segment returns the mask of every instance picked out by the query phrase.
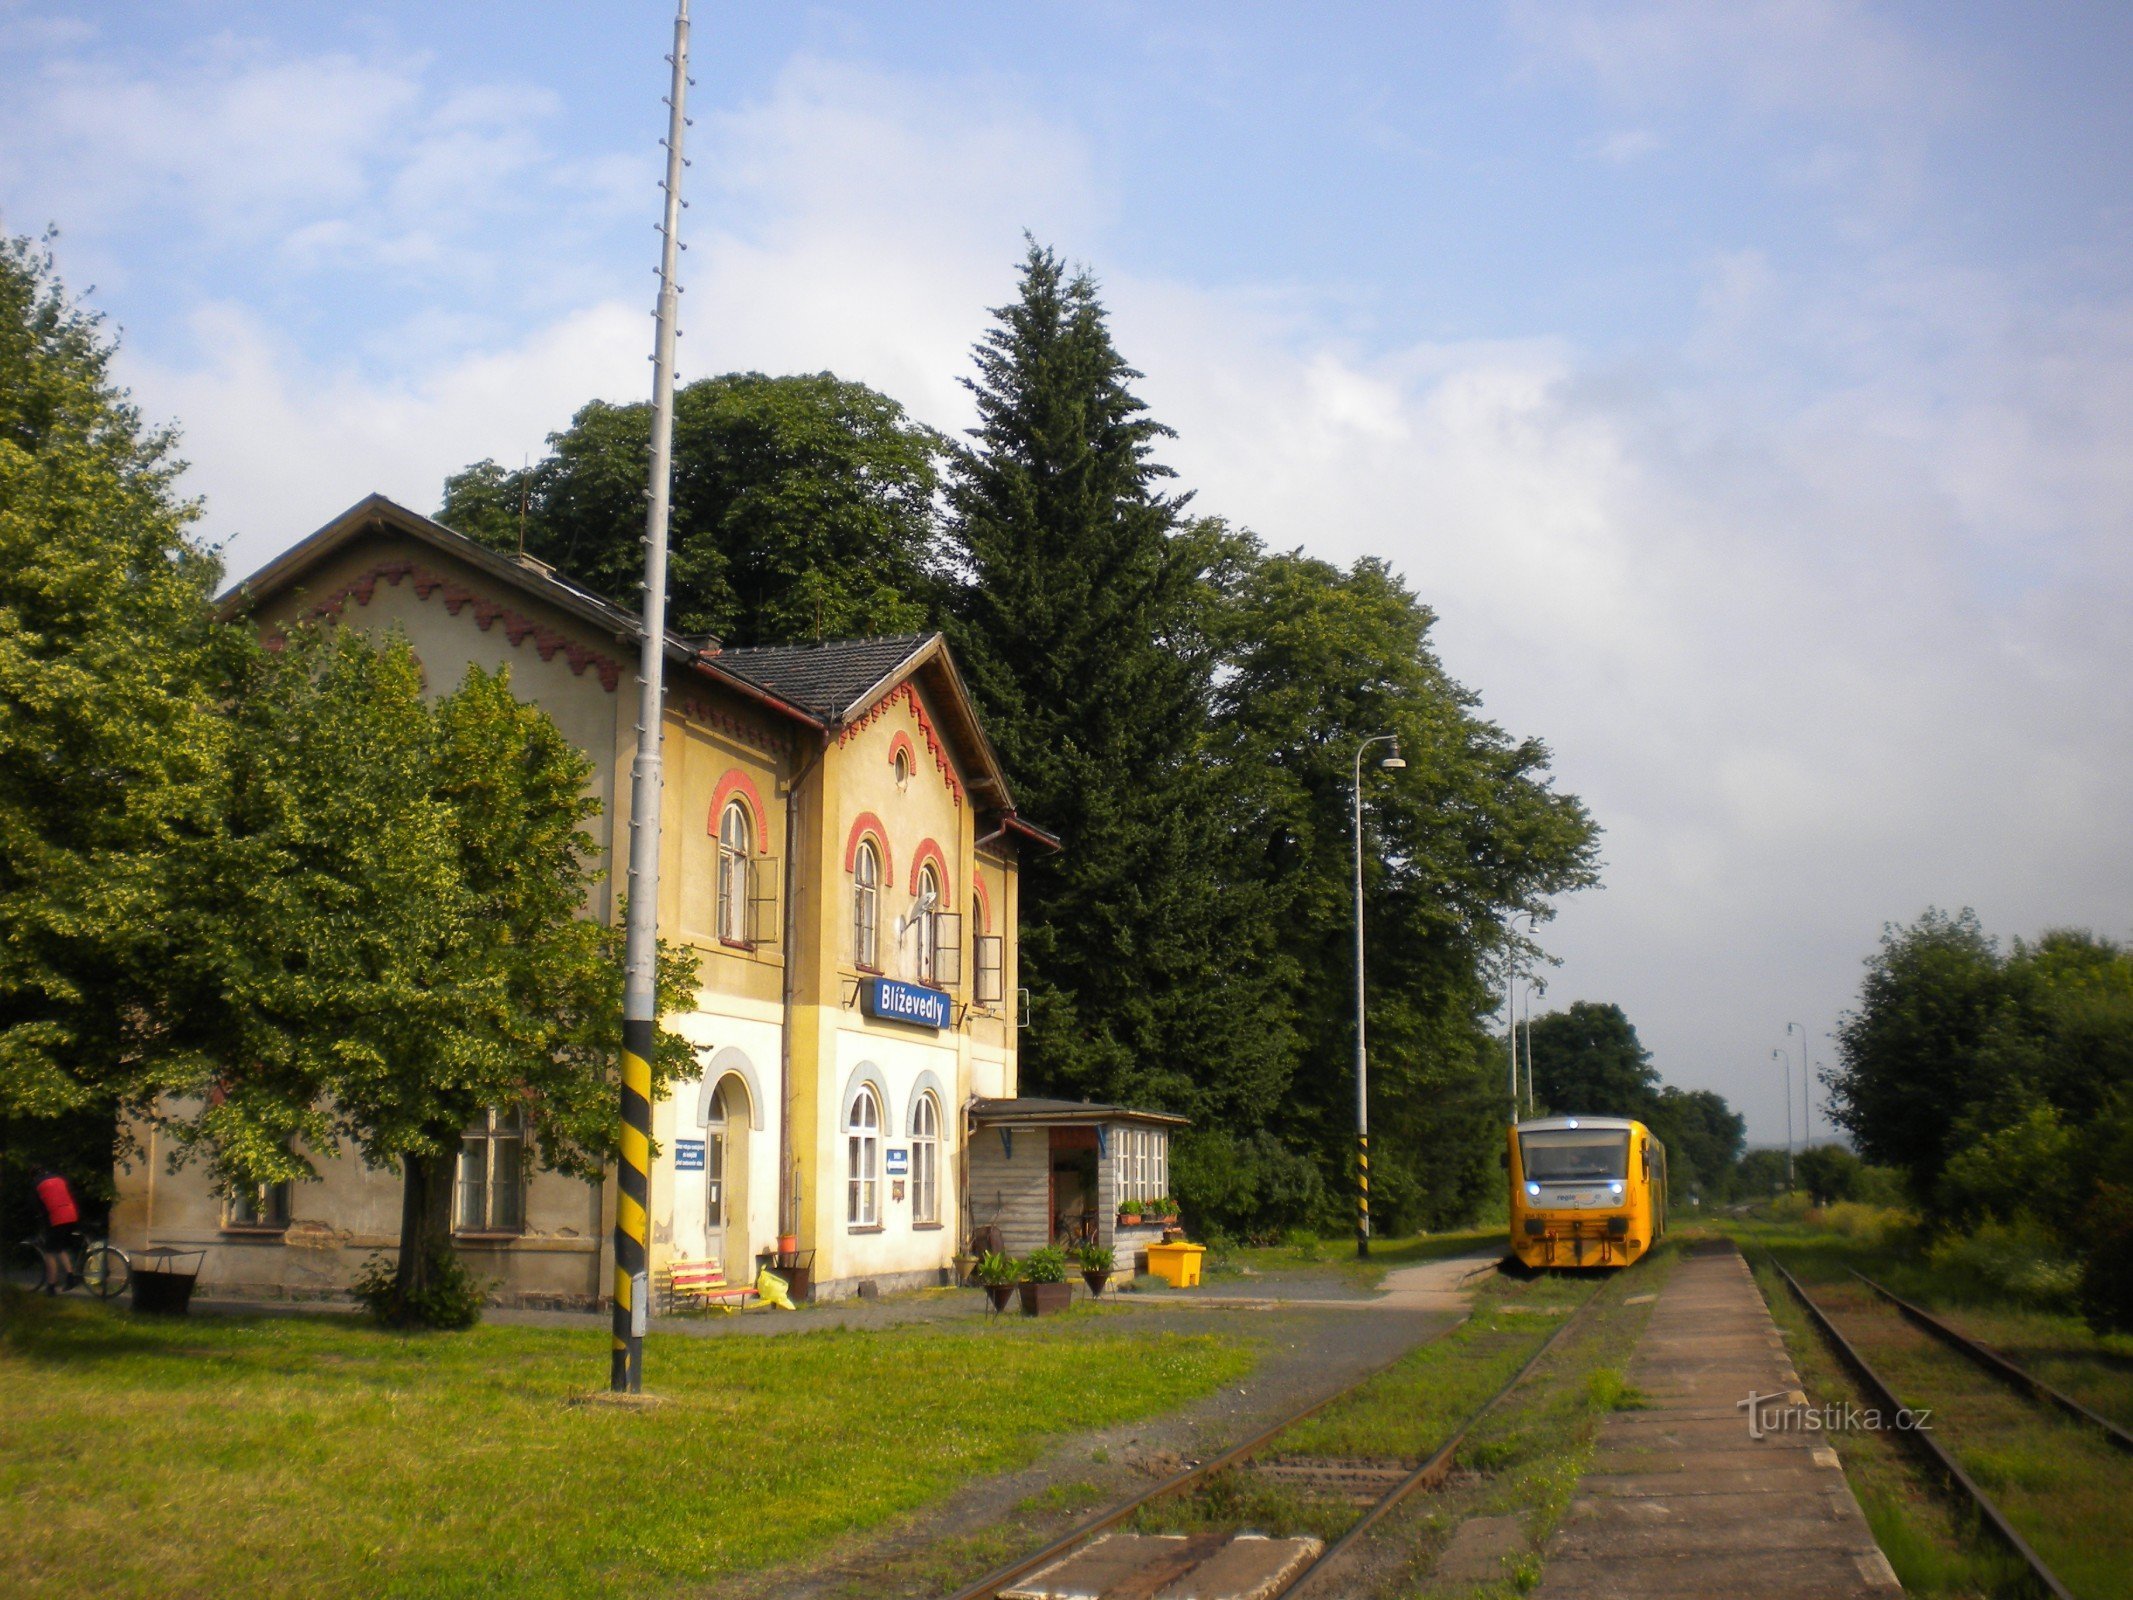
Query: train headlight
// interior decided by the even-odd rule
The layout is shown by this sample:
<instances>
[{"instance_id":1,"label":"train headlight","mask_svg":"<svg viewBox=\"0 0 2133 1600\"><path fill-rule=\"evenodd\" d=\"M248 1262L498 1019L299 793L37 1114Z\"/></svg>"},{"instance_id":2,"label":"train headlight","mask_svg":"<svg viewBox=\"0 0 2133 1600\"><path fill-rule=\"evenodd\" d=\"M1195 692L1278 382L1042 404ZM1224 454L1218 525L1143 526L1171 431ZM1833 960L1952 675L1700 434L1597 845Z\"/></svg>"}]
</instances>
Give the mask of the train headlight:
<instances>
[{"instance_id":1,"label":"train headlight","mask_svg":"<svg viewBox=\"0 0 2133 1600\"><path fill-rule=\"evenodd\" d=\"M1610 1184L1611 1193L1618 1198L1622 1196L1624 1192L1624 1184L1618 1180Z\"/></svg>"},{"instance_id":2,"label":"train headlight","mask_svg":"<svg viewBox=\"0 0 2133 1600\"><path fill-rule=\"evenodd\" d=\"M1534 1197L1538 1197L1541 1191L1541 1185L1537 1182L1529 1181L1526 1185L1526 1190L1529 1196Z\"/></svg>"}]
</instances>

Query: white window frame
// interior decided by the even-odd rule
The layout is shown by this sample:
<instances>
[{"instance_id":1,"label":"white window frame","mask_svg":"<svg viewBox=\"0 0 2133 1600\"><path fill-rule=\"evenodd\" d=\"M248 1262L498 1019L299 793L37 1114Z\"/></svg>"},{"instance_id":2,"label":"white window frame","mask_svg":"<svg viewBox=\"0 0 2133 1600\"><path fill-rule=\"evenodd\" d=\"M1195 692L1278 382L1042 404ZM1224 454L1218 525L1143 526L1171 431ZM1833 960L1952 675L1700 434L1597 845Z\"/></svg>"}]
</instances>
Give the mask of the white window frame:
<instances>
[{"instance_id":1,"label":"white window frame","mask_svg":"<svg viewBox=\"0 0 2133 1600\"><path fill-rule=\"evenodd\" d=\"M940 1114L937 1098L930 1091L921 1094L914 1105L911 1147L911 1180L914 1224L938 1225L941 1220L939 1184Z\"/></svg>"},{"instance_id":2,"label":"white window frame","mask_svg":"<svg viewBox=\"0 0 2133 1600\"><path fill-rule=\"evenodd\" d=\"M523 1110L488 1108L464 1133L454 1175L453 1232L461 1234L515 1234L524 1232L529 1132ZM479 1216L471 1215L467 1191L470 1157L479 1164ZM516 1145L514 1168L507 1176L499 1176L498 1150L504 1145Z\"/></svg>"},{"instance_id":3,"label":"white window frame","mask_svg":"<svg viewBox=\"0 0 2133 1600\"><path fill-rule=\"evenodd\" d=\"M721 942L737 944L749 943L749 900L753 826L746 805L736 798L728 803L722 815L717 852L716 903L716 933Z\"/></svg>"},{"instance_id":4,"label":"white window frame","mask_svg":"<svg viewBox=\"0 0 2133 1600\"><path fill-rule=\"evenodd\" d=\"M284 1181L234 1187L225 1198L223 1228L229 1231L259 1232L286 1231L290 1224L290 1207L291 1183Z\"/></svg>"},{"instance_id":5,"label":"white window frame","mask_svg":"<svg viewBox=\"0 0 2133 1600\"><path fill-rule=\"evenodd\" d=\"M939 961L939 920L942 898L939 873L931 861L921 865L917 885L915 908L927 906L928 891L931 890L931 906L917 915L917 938L916 969L919 982L930 986L934 984Z\"/></svg>"},{"instance_id":6,"label":"white window frame","mask_svg":"<svg viewBox=\"0 0 2133 1600\"><path fill-rule=\"evenodd\" d=\"M880 1156L881 1102L872 1085L863 1083L848 1108L846 1125L848 1186L847 1224L855 1228L871 1228L880 1226Z\"/></svg>"},{"instance_id":7,"label":"white window frame","mask_svg":"<svg viewBox=\"0 0 2133 1600\"><path fill-rule=\"evenodd\" d=\"M881 858L879 849L871 838L862 839L855 854L853 876L854 964L869 971L880 971L879 924Z\"/></svg>"}]
</instances>

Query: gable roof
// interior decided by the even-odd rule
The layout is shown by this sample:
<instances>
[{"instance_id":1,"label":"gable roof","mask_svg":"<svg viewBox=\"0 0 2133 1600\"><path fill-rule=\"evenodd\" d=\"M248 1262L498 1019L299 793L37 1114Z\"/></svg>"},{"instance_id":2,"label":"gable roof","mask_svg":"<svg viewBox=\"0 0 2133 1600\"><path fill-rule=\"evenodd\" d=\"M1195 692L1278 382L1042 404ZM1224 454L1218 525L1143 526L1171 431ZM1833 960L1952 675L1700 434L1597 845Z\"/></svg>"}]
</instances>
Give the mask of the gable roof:
<instances>
[{"instance_id":1,"label":"gable roof","mask_svg":"<svg viewBox=\"0 0 2133 1600\"><path fill-rule=\"evenodd\" d=\"M872 705L884 685L894 682L933 635L911 634L800 645L718 649L714 658L721 668L739 675L826 720L841 720Z\"/></svg>"},{"instance_id":2,"label":"gable roof","mask_svg":"<svg viewBox=\"0 0 2133 1600\"><path fill-rule=\"evenodd\" d=\"M961 751L972 798L997 816L998 828L1058 848L1058 840L1016 817L1003 766L977 716L974 702L941 634L911 634L806 645L720 649L715 642L669 632L663 641L667 661L701 680L708 680L779 715L826 734L835 734L906 679L916 679L929 691L945 728ZM378 494L373 493L224 593L216 604L223 618L243 613L302 581L306 572L364 534L388 532L410 537L481 571L497 582L544 601L618 641L641 649L642 617L538 561L499 552Z\"/></svg>"}]
</instances>

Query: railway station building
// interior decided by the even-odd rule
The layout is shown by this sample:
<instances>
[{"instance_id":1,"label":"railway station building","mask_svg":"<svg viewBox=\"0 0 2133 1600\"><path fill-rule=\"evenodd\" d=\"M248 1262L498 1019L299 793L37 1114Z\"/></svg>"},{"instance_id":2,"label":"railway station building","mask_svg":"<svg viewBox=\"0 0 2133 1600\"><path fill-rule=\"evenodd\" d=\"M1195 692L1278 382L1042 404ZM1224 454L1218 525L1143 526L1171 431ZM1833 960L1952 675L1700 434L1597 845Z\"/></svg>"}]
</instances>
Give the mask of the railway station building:
<instances>
[{"instance_id":1,"label":"railway station building","mask_svg":"<svg viewBox=\"0 0 2133 1600\"><path fill-rule=\"evenodd\" d=\"M1013 1214L1034 1219L1053 1210L1052 1133L1037 1135L1047 1156L1010 1175L994 1161L977 1190L971 1164L980 1106L1018 1106L1017 864L1058 842L1021 817L954 659L937 633L744 650L672 634L667 640L659 932L696 958L694 1008L664 1021L693 1046L697 1072L654 1107L651 1267L710 1260L744 1283L790 1234L808 1287L818 1297L939 1284L969 1240ZM514 692L543 709L592 761L602 879L592 915L620 918L637 704L638 617L535 560L498 553L376 495L356 505L233 590L228 606L271 630L305 619L407 636L439 693L456 685L470 664L509 669ZM204 1291L284 1297L340 1295L372 1255L397 1249L401 1178L348 1154L320 1161L317 1180L229 1197L201 1161L172 1169L151 1127L120 1176L114 1242L207 1250ZM453 1209L457 1251L508 1303L582 1305L603 1301L611 1283L615 1188L539 1169L528 1131L509 1108L495 1108L464 1130Z\"/></svg>"}]
</instances>

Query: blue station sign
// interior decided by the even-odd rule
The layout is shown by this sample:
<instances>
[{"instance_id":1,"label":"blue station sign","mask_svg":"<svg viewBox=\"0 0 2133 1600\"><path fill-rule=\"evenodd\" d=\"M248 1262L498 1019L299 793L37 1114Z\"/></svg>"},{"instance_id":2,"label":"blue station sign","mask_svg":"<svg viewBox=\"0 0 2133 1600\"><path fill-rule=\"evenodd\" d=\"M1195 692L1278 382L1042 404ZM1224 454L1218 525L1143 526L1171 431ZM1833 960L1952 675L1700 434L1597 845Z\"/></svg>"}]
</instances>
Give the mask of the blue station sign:
<instances>
[{"instance_id":1,"label":"blue station sign","mask_svg":"<svg viewBox=\"0 0 2133 1600\"><path fill-rule=\"evenodd\" d=\"M889 978L874 978L862 990L867 1014L877 1019L920 1026L938 1030L950 1026L952 1009L949 997L942 991Z\"/></svg>"},{"instance_id":2,"label":"blue station sign","mask_svg":"<svg viewBox=\"0 0 2133 1600\"><path fill-rule=\"evenodd\" d=\"M677 1139L674 1147L676 1171L704 1171L706 1166L706 1143L701 1140Z\"/></svg>"}]
</instances>

